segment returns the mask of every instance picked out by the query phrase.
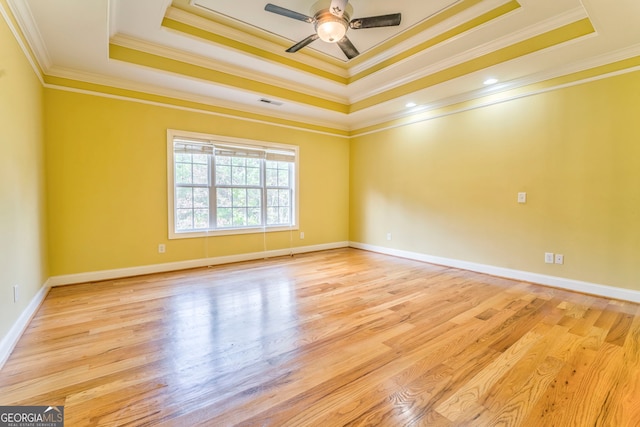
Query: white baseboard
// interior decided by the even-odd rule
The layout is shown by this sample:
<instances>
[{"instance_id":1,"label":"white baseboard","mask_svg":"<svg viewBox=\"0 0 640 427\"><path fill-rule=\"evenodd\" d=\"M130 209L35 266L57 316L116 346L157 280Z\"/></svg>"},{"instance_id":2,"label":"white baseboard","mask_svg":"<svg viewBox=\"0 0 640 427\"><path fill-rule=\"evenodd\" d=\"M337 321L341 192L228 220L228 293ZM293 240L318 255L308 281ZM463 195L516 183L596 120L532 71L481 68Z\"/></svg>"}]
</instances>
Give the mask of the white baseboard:
<instances>
[{"instance_id":1,"label":"white baseboard","mask_svg":"<svg viewBox=\"0 0 640 427\"><path fill-rule=\"evenodd\" d=\"M2 369L29 323L48 294L50 287L48 280L40 289L36 295L32 299L6 335L0 342L0 369Z\"/></svg>"},{"instance_id":2,"label":"white baseboard","mask_svg":"<svg viewBox=\"0 0 640 427\"><path fill-rule=\"evenodd\" d=\"M547 275L440 257L355 242L335 242L333 243L235 255L142 266L58 276L51 277L33 298L5 337L0 342L0 370L6 361L32 318L45 298L51 287L80 283L114 279L124 277L201 267L303 253L349 247L430 263L540 284L603 297L640 303L640 291L638 291Z\"/></svg>"},{"instance_id":3,"label":"white baseboard","mask_svg":"<svg viewBox=\"0 0 640 427\"><path fill-rule=\"evenodd\" d=\"M428 255L419 253L371 245L357 242L350 242L349 246L355 248L419 261L472 271L554 287L603 297L640 303L640 291L633 290L598 284L518 270L511 269Z\"/></svg>"},{"instance_id":4,"label":"white baseboard","mask_svg":"<svg viewBox=\"0 0 640 427\"><path fill-rule=\"evenodd\" d=\"M90 282L115 279L125 277L202 267L268 258L303 253L348 247L350 243L345 241L325 244L281 249L234 255L208 258L142 266L65 275L54 276L49 279L49 284L51 287Z\"/></svg>"}]
</instances>

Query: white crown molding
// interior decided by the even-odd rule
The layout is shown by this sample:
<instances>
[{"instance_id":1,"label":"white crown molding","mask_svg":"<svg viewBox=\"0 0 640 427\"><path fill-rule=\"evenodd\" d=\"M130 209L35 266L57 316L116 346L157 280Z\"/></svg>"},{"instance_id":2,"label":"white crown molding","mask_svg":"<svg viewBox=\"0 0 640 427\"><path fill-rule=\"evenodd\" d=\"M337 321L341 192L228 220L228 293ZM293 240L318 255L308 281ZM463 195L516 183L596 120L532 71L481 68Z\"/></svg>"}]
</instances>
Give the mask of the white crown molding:
<instances>
[{"instance_id":1,"label":"white crown molding","mask_svg":"<svg viewBox=\"0 0 640 427\"><path fill-rule=\"evenodd\" d=\"M357 242L350 242L349 246L355 248L413 260L450 267L496 276L539 284L556 288L608 298L640 303L640 291L587 282L566 278L494 266L435 256L414 252L371 245Z\"/></svg>"},{"instance_id":2,"label":"white crown molding","mask_svg":"<svg viewBox=\"0 0 640 427\"><path fill-rule=\"evenodd\" d=\"M38 310L50 290L50 285L47 280L32 299L14 323L7 334L0 341L0 370L2 369L22 335L28 326L30 321Z\"/></svg>"},{"instance_id":3,"label":"white crown molding","mask_svg":"<svg viewBox=\"0 0 640 427\"><path fill-rule=\"evenodd\" d=\"M49 279L49 284L51 287L90 282L101 281L133 276L174 271L232 263L278 257L334 249L349 247L349 242L335 242L331 243L308 246L280 249L226 256L215 257L135 267L82 273L66 275L54 276Z\"/></svg>"},{"instance_id":4,"label":"white crown molding","mask_svg":"<svg viewBox=\"0 0 640 427\"><path fill-rule=\"evenodd\" d=\"M460 64L488 54L500 49L510 46L536 36L587 17L585 10L580 7L524 28L518 32L510 33L503 37L496 38L491 41L457 54L449 56L444 60L437 62L425 67L419 67L415 73L408 73L397 79L390 79L390 84L376 85L374 90L364 91L359 90L358 96L350 96L352 104L388 91ZM384 71L390 74L395 69L400 67L409 61L415 61L422 56L424 58L423 63L429 63L427 55L435 48L443 48L459 39L463 34L423 51L409 58L399 61L388 67ZM464 33L465 37L473 38L475 33L486 27L488 23ZM374 75L363 78L362 84Z\"/></svg>"},{"instance_id":5,"label":"white crown molding","mask_svg":"<svg viewBox=\"0 0 640 427\"><path fill-rule=\"evenodd\" d=\"M209 97L178 90L165 88L160 86L136 82L126 79L85 72L54 67L48 75L51 76L120 89L133 91L207 105L216 108L223 108L277 119L303 123L309 125L344 131L350 130L346 123L347 116L341 113L333 113L343 119L330 121L314 118L307 115L296 114L289 111L278 111L278 107L268 106L256 106ZM44 87L60 90L118 99L183 110L232 118L283 127L336 136L336 134L311 130L305 127L287 126L265 120L248 119L240 115L234 115L218 113L202 109L178 106L170 103L154 102L132 97L116 95L95 91L78 89L71 87L43 83ZM256 98L256 104L263 95L258 94ZM295 103L288 100L282 101L290 105Z\"/></svg>"},{"instance_id":6,"label":"white crown molding","mask_svg":"<svg viewBox=\"0 0 640 427\"><path fill-rule=\"evenodd\" d=\"M227 118L246 122L263 124L271 126L289 129L344 139L350 139L349 135L343 135L327 131L323 131L301 126L283 124L271 121L244 117L236 115L223 113L200 109L180 106L128 97L123 96L113 95L62 86L48 85L44 87L63 91L107 98L167 108L183 111L193 112L195 113ZM347 128L333 126L332 129L347 131ZM312 125L313 123L306 121L303 123ZM267 115L263 112L261 115Z\"/></svg>"},{"instance_id":7,"label":"white crown molding","mask_svg":"<svg viewBox=\"0 0 640 427\"><path fill-rule=\"evenodd\" d=\"M7 0L10 9L18 24L23 32L27 42L32 50L35 56L40 69L46 74L52 63L50 55L39 30L36 24L31 11L26 1L14 0ZM28 58L32 60L28 50L25 52ZM17 35L18 40L21 44L21 39Z\"/></svg>"},{"instance_id":8,"label":"white crown molding","mask_svg":"<svg viewBox=\"0 0 640 427\"><path fill-rule=\"evenodd\" d=\"M588 70L589 68L581 69L577 68L573 71L568 71L564 74L553 72L537 74L535 78L531 76L498 85L495 89L487 88L447 98L434 102L422 107L418 106L410 111L369 121L364 121L352 124L355 129L361 129L396 120L407 119L401 123L393 124L367 132L353 133L350 137L358 137L414 124L497 104L578 85L633 72L640 71L640 66L620 70L545 88L532 90L515 94L508 94L509 91L554 78L563 76L572 72L578 72ZM435 110L460 103L486 98L486 100L467 106L441 113ZM607 65L607 61L598 65Z\"/></svg>"},{"instance_id":9,"label":"white crown molding","mask_svg":"<svg viewBox=\"0 0 640 427\"><path fill-rule=\"evenodd\" d=\"M291 55L285 52L282 45L267 40L227 26L216 23L210 20L188 12L171 7L167 8L166 17L177 21L200 29L215 34L253 46L281 57L291 59ZM298 51L296 61L335 75L346 78L350 75L345 67L333 64L329 61L340 61L335 58L320 52L319 53L327 56L327 60L323 60L307 54ZM278 61L277 64L283 66Z\"/></svg>"},{"instance_id":10,"label":"white crown molding","mask_svg":"<svg viewBox=\"0 0 640 427\"><path fill-rule=\"evenodd\" d=\"M34 58L29 49L25 44L21 35L18 29L14 26L10 16L9 15L15 16L15 13L12 11L10 12L6 10L2 4L0 4L0 14L10 30L23 53L25 57L31 66L34 72L42 85L44 81L41 69Z\"/></svg>"},{"instance_id":11,"label":"white crown molding","mask_svg":"<svg viewBox=\"0 0 640 427\"><path fill-rule=\"evenodd\" d=\"M183 62L232 75L248 79L254 81L302 93L334 102L347 104L348 100L346 96L339 96L327 91L323 91L319 90L315 87L293 83L289 80L282 78L277 78L251 70L245 69L227 64L181 50L141 40L120 34L111 38L110 43L120 46Z\"/></svg>"},{"instance_id":12,"label":"white crown molding","mask_svg":"<svg viewBox=\"0 0 640 427\"><path fill-rule=\"evenodd\" d=\"M293 115L289 112L280 112L212 98L140 83L133 83L128 80L69 70L54 68L50 75L63 78L152 94L223 108L263 115L279 119L298 121L308 124L345 131L364 128L395 120L413 117L416 118L399 125L394 125L371 132L353 135L360 136L444 116L440 114L433 115L428 113L443 107L494 95L540 82L638 56L640 56L640 44L611 52L523 78L451 97L446 98L430 103L426 106L392 115L385 115L371 120L354 122L342 125L336 121L323 121L300 115ZM454 113L482 107L540 93L556 90L562 87L580 84L590 81L637 70L633 68L616 73L610 73L587 80L581 80L560 86L555 86L541 90L537 90L492 100L467 108L457 109ZM148 103L137 99L103 94L89 91L75 90L54 85L45 85L53 88ZM182 107L169 104L155 102L151 104L172 108L175 108L208 114L213 114L209 111ZM212 113L214 114L247 120L241 117ZM295 129L309 130L292 126L285 126ZM274 124L257 120L257 122ZM454 114L450 112L444 115Z\"/></svg>"},{"instance_id":13,"label":"white crown molding","mask_svg":"<svg viewBox=\"0 0 640 427\"><path fill-rule=\"evenodd\" d=\"M479 15L511 1L512 0L487 0L467 9L451 18L417 34L409 39L397 44L381 53L349 69L351 76L364 72L381 62L390 60L416 45L426 42L441 34L446 31L459 26ZM453 2L448 6L436 12L422 21L404 31L406 32L421 24L422 22L440 14L459 3L460 0Z\"/></svg>"}]
</instances>

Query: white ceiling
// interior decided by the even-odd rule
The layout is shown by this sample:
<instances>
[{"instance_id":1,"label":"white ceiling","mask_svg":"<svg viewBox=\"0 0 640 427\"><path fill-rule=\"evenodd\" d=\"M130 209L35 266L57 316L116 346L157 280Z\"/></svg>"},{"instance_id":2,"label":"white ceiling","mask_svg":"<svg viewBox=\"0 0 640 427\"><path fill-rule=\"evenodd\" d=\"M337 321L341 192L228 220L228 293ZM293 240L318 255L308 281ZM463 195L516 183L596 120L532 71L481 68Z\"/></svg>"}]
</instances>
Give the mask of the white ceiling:
<instances>
[{"instance_id":1,"label":"white ceiling","mask_svg":"<svg viewBox=\"0 0 640 427\"><path fill-rule=\"evenodd\" d=\"M404 105L411 100L423 108L445 105L579 71L640 55L640 0L519 0L514 9L447 36L448 31L514 2L507 0L394 0L351 0L355 18L399 12L403 14L400 27L349 30L348 35L362 55L348 62L338 47L319 40L295 54L284 53L285 48L313 33L313 25L264 11L267 1L255 0L159 0L7 0L45 75L139 91L347 130L361 128L410 114ZM199 66L212 72L244 78L243 84L235 84L229 79L205 78L110 57L110 44ZM528 40L587 18L596 31L528 53ZM226 42L210 40L162 25L165 17L200 28L211 34L257 48L260 53ZM466 72L454 72L475 59L518 46L521 42L523 51ZM314 0L270 0L275 4L307 15ZM346 106L343 111L321 105L311 98ZM497 85L485 87L482 82L489 77L500 79ZM278 107L260 102L261 97L282 103ZM280 89L310 97L288 96ZM452 14L453 7L464 6L458 13ZM337 78L328 78L321 73L329 73ZM350 83L344 80L354 76L356 80ZM304 67L311 67L319 72L311 72Z\"/></svg>"}]
</instances>

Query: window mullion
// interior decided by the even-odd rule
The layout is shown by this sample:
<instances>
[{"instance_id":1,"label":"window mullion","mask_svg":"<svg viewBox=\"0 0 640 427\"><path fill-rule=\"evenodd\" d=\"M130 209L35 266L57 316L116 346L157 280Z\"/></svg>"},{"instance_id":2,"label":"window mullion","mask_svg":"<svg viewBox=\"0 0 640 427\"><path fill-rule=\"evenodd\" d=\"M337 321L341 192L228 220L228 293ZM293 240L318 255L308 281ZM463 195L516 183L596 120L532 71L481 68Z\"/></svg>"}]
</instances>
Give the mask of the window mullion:
<instances>
[{"instance_id":1,"label":"window mullion","mask_svg":"<svg viewBox=\"0 0 640 427\"><path fill-rule=\"evenodd\" d=\"M217 196L215 155L209 155L209 171L210 169L209 178L209 230L215 230L217 227Z\"/></svg>"},{"instance_id":2,"label":"window mullion","mask_svg":"<svg viewBox=\"0 0 640 427\"><path fill-rule=\"evenodd\" d=\"M262 207L261 205L262 224L263 228L267 228L267 192L266 187L267 189L266 180L266 159L261 159L260 163L261 169L261 191Z\"/></svg>"},{"instance_id":3,"label":"window mullion","mask_svg":"<svg viewBox=\"0 0 640 427\"><path fill-rule=\"evenodd\" d=\"M288 179L289 185L288 189L289 195L289 226L293 225L294 213L293 208L296 204L296 200L294 200L294 179L292 171L293 171L293 164L290 164L288 170Z\"/></svg>"}]
</instances>

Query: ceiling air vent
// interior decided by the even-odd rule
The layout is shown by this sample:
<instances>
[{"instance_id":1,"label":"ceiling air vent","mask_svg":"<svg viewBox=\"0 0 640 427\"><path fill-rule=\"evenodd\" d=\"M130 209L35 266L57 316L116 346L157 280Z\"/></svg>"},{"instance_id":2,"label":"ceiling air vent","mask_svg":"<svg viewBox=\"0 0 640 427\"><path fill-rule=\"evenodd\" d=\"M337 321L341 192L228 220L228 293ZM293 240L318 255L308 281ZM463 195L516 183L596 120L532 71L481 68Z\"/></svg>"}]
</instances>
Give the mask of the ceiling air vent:
<instances>
[{"instance_id":1,"label":"ceiling air vent","mask_svg":"<svg viewBox=\"0 0 640 427\"><path fill-rule=\"evenodd\" d=\"M262 97L259 101L263 103L272 104L270 105L280 106L284 104L282 102L274 101L269 99L263 98Z\"/></svg>"}]
</instances>

